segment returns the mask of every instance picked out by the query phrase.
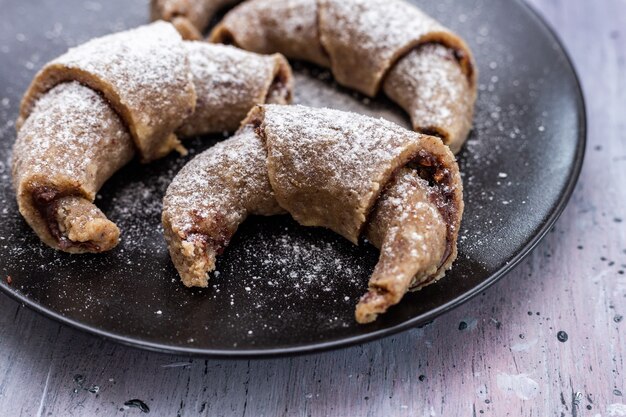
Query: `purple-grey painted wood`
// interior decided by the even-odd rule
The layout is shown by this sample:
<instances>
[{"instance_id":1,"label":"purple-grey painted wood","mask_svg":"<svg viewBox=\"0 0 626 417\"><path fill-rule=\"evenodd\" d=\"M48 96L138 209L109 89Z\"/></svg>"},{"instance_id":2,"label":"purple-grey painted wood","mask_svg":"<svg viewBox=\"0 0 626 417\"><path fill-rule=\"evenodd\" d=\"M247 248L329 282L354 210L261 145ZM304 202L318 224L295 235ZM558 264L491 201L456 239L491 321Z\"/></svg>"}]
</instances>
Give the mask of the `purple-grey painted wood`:
<instances>
[{"instance_id":1,"label":"purple-grey painted wood","mask_svg":"<svg viewBox=\"0 0 626 417\"><path fill-rule=\"evenodd\" d=\"M135 350L91 337L49 321L0 295L0 412L1 416L77 416L140 415L140 409L124 407L124 401L137 398L144 401L154 415L267 416L289 415L338 416L455 416L459 415L530 416L626 416L625 360L626 310L626 65L626 1L606 0L590 3L584 0L530 0L555 27L572 54L583 81L589 113L589 147L582 176L572 201L554 230L521 266L484 294L426 327L358 347L303 357L255 361L225 361L179 358ZM568 333L565 343L556 338L559 331Z\"/></svg>"}]
</instances>

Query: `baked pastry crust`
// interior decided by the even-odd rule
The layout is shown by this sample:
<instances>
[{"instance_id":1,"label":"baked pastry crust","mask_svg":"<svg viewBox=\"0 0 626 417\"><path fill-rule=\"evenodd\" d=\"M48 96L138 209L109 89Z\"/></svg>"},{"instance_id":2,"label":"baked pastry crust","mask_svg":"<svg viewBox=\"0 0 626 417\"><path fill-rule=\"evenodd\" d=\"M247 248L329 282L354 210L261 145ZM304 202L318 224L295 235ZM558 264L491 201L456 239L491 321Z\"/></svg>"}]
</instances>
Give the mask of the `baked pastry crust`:
<instances>
[{"instance_id":1,"label":"baked pastry crust","mask_svg":"<svg viewBox=\"0 0 626 417\"><path fill-rule=\"evenodd\" d=\"M23 99L13 157L13 180L20 212L39 237L50 246L70 253L99 252L111 249L118 243L120 231L93 203L97 192L108 178L137 154L145 162L163 156L174 148L183 149L177 137L235 130L252 107L264 102L286 103L291 100L292 74L287 61L281 55L263 56L231 47L198 42L184 42L170 23L158 22L150 25L87 42L48 64L38 73Z\"/></svg>"},{"instance_id":2,"label":"baked pastry crust","mask_svg":"<svg viewBox=\"0 0 626 417\"><path fill-rule=\"evenodd\" d=\"M185 40L198 40L202 38L202 32L209 23L210 19L221 9L236 4L239 0L151 0L151 18L153 21L160 20L170 21L179 31Z\"/></svg>"},{"instance_id":3,"label":"baked pastry crust","mask_svg":"<svg viewBox=\"0 0 626 417\"><path fill-rule=\"evenodd\" d=\"M262 215L273 215L283 213L275 198L267 176L265 147L250 125L246 125L233 137L216 145L193 159L179 172L170 185L164 199L164 207L162 216L164 232L172 259L186 286L206 287L208 282L207 273L214 270L216 258L228 244L240 224L251 214Z\"/></svg>"},{"instance_id":4,"label":"baked pastry crust","mask_svg":"<svg viewBox=\"0 0 626 417\"><path fill-rule=\"evenodd\" d=\"M181 170L168 189L164 200L163 225L171 256L184 284L188 286L208 286L208 274L215 269L216 258L226 247L239 226L249 214L272 215L286 211L302 225L327 227L355 243L364 236L381 249L380 259L370 283L370 291L362 298L356 313L357 321L368 322L400 300L410 288L429 284L442 276L456 258L456 242L463 210L461 178L453 154L439 139L409 131L387 121L330 109L316 109L300 106L262 105L253 109L237 134L232 138L202 153Z\"/></svg>"},{"instance_id":5,"label":"baked pastry crust","mask_svg":"<svg viewBox=\"0 0 626 417\"><path fill-rule=\"evenodd\" d=\"M205 42L190 41L183 42L190 64L190 69L197 98L195 112L187 118L176 133L184 137L224 131L233 132L237 130L241 122L255 105L264 103L287 104L292 100L293 78L290 66L285 58L279 54L268 56L255 54L230 46L209 44Z\"/></svg>"},{"instance_id":6,"label":"baked pastry crust","mask_svg":"<svg viewBox=\"0 0 626 417\"><path fill-rule=\"evenodd\" d=\"M314 0L271 0L267 1L248 1L243 3L227 13L224 18L211 32L209 39L214 42L235 45L243 49L266 54L280 51L289 58L308 61L324 67L330 67L331 63L330 58L323 45L321 39L318 2Z\"/></svg>"},{"instance_id":7,"label":"baked pastry crust","mask_svg":"<svg viewBox=\"0 0 626 417\"><path fill-rule=\"evenodd\" d=\"M470 130L476 96L476 71L471 50L461 38L407 2L400 0L249 0L232 9L211 32L210 40L214 42L232 44L247 50L263 53L279 52L290 58L306 60L331 69L338 83L372 97L382 90L409 113L415 131L439 136L455 153L459 151Z\"/></svg>"},{"instance_id":8,"label":"baked pastry crust","mask_svg":"<svg viewBox=\"0 0 626 417\"><path fill-rule=\"evenodd\" d=\"M18 129L31 112L36 101L54 86L67 81L77 81L101 93L120 116L129 130L142 160L147 162L160 158L180 145L174 132L195 111L196 93L190 76L191 70L181 37L170 23L157 22L142 27L97 38L70 50L65 54L47 64L36 76L22 99Z\"/></svg>"},{"instance_id":9,"label":"baked pastry crust","mask_svg":"<svg viewBox=\"0 0 626 417\"><path fill-rule=\"evenodd\" d=\"M21 128L13 149L12 176L20 212L42 241L48 245L71 253L108 251L118 243L119 231L92 203L95 199L97 191L110 176L133 158L135 152L132 139L122 121L103 98L93 90L76 82L59 84L37 101ZM75 231L79 221L83 222L84 233Z\"/></svg>"}]
</instances>

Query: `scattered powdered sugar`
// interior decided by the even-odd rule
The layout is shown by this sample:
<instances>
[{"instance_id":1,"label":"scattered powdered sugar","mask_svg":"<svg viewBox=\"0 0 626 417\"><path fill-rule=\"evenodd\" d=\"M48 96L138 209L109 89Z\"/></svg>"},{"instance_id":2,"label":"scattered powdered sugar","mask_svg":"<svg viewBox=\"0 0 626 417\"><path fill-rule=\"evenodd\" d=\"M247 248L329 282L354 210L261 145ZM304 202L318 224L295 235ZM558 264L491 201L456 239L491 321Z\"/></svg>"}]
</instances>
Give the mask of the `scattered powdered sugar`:
<instances>
[{"instance_id":1,"label":"scattered powdered sugar","mask_svg":"<svg viewBox=\"0 0 626 417\"><path fill-rule=\"evenodd\" d=\"M188 159L174 155L150 165L130 164L106 184L97 203L122 229L122 242L116 250L99 256L67 256L41 245L20 217L10 185L9 150L15 138L14 125L20 97L33 73L24 64L37 68L52 56L43 49L39 58L29 53L24 59L6 59L10 82L0 90L0 222L6 228L0 238L1 253L14 261L10 268L15 290L83 322L101 325L104 317L110 323L123 323L137 335L149 338L193 337L195 344L209 345L215 342L216 330L237 327L240 340L232 342L244 346L247 335L261 345L264 335L287 337L280 329L307 329L312 337L323 337L323 329L352 324L353 305L364 290L378 253L369 246L358 248L322 230L299 227L286 217L254 218L244 224L224 255L208 290L190 291L181 286L166 249L160 228L161 200L170 181ZM529 206L538 202L529 199L517 166L537 166L534 160L524 160L527 150L539 140L550 140L552 111L537 99L554 90L536 61L523 62L517 52L507 47L509 28L498 26L482 0L473 9L453 0L422 2L427 11L461 32L473 47L481 72L474 131L459 158L464 177L466 209L460 245L461 257L447 279L473 279L467 271L474 262L487 267L503 258L501 253L515 245L509 209L527 201ZM335 84L329 71L298 64L296 68L296 102L317 107L332 107L383 117L408 127L407 115L382 96L372 100ZM67 22L51 22L41 29L55 46L80 43L94 35L143 23L146 3L139 7L129 6L130 20L116 19L93 23L95 33L72 33ZM160 309L159 322L180 324L171 334L128 317L156 317ZM195 139L187 145L193 155L213 144L217 138ZM14 43L12 39L0 47L5 57L27 47L29 42ZM327 327L310 325L316 321L328 323ZM34 33L23 33L27 39L35 39ZM238 327L245 317L251 319Z\"/></svg>"},{"instance_id":2,"label":"scattered powdered sugar","mask_svg":"<svg viewBox=\"0 0 626 417\"><path fill-rule=\"evenodd\" d=\"M254 292L255 298L266 298L268 294L261 296L256 290L261 287L258 282L263 280L263 286L273 287L278 290L277 296L288 297L296 293L298 298L316 296L307 292L315 287L321 292L335 292L347 282L354 285L361 284L355 277L355 272L364 272L364 265L357 262L346 262L345 257L340 254L338 248L327 239L313 243L310 238L303 239L296 235L284 233L291 229L283 227L283 233L279 233L276 239L261 242L253 237L250 242L243 242L243 249L246 256L259 262L262 267L258 269L247 271L250 279L246 281L245 292ZM231 268L222 261L221 272L227 271ZM260 254L258 250L259 243L263 246L264 253ZM338 275L346 277L337 283ZM219 275L214 279L219 283ZM271 271L272 275L266 275Z\"/></svg>"},{"instance_id":3,"label":"scattered powdered sugar","mask_svg":"<svg viewBox=\"0 0 626 417\"><path fill-rule=\"evenodd\" d=\"M303 228L284 215L244 224L232 244L237 248L234 253L228 250L218 262L219 273L210 280L212 297L216 300L228 297L236 318L246 321L244 318L262 311L270 311L273 317L265 317L261 333L274 333L281 330L276 322L292 319L299 320L305 304L313 316L324 318L316 323L319 328L348 327L353 321L353 309L359 297L365 293L367 279L372 270L374 257L364 261L355 255L359 250L343 239L323 229ZM227 278L237 274L239 282L235 283ZM372 254L376 252L372 247L365 247L366 251ZM303 326L309 326L311 322L307 321ZM233 285L238 289L233 293Z\"/></svg>"}]
</instances>

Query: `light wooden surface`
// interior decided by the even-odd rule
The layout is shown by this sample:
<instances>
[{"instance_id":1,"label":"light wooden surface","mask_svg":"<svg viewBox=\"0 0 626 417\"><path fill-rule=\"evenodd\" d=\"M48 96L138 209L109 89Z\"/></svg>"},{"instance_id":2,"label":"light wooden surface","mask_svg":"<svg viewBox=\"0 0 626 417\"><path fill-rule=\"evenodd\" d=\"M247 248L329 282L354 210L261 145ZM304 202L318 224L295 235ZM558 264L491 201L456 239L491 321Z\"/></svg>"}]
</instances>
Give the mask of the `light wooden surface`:
<instances>
[{"instance_id":1,"label":"light wooden surface","mask_svg":"<svg viewBox=\"0 0 626 417\"><path fill-rule=\"evenodd\" d=\"M554 25L573 57L583 82L589 113L589 146L582 177L571 203L552 232L523 264L487 292L422 329L413 330L391 338L344 350L294 358L252 361L226 361L193 359L149 353L106 342L51 322L0 295L0 416L78 416L141 415L140 409L124 407L125 400L141 399L149 406L151 415L266 416L298 415L327 416L626 416L626 340L626 295L626 2L619 0L555 0L531 0L535 7ZM561 343L556 336L559 331L567 332L568 340ZM77 374L85 377L82 384L75 382Z\"/></svg>"}]
</instances>

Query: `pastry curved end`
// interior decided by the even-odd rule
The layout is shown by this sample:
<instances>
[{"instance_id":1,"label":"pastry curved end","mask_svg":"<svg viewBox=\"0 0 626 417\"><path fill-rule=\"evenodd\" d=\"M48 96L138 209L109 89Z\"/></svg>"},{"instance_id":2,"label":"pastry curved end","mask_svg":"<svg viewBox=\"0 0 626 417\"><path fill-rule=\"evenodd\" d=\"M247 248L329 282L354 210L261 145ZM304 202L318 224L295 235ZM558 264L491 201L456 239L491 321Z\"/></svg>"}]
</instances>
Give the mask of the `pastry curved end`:
<instances>
[{"instance_id":1,"label":"pastry curved end","mask_svg":"<svg viewBox=\"0 0 626 417\"><path fill-rule=\"evenodd\" d=\"M209 243L205 236L198 234L187 234L173 229L166 216L164 216L163 221L165 236L172 261L178 272L183 283L187 287L200 287L204 288L208 287L209 274L215 270L215 264L217 252Z\"/></svg>"},{"instance_id":2,"label":"pastry curved end","mask_svg":"<svg viewBox=\"0 0 626 417\"><path fill-rule=\"evenodd\" d=\"M19 211L45 244L68 253L78 254L85 253L99 253L111 250L119 244L120 231L116 224L107 218L105 214L88 199L82 196L59 196L54 190L43 187L38 190L31 190L18 196Z\"/></svg>"},{"instance_id":3,"label":"pastry curved end","mask_svg":"<svg viewBox=\"0 0 626 417\"><path fill-rule=\"evenodd\" d=\"M368 323L374 321L379 314L383 313L391 306L397 304L415 283L434 282L433 277L437 272L447 251L447 231L446 225L436 205L431 202L429 196L431 190L427 181L423 179L413 170L403 168L392 181L375 207L367 232L368 237L374 245L380 248L380 257L369 282L369 290L360 300L356 308L355 317L358 323Z\"/></svg>"}]
</instances>

